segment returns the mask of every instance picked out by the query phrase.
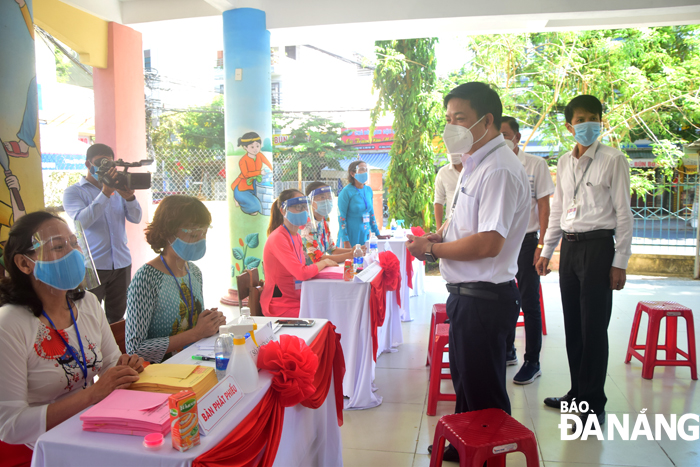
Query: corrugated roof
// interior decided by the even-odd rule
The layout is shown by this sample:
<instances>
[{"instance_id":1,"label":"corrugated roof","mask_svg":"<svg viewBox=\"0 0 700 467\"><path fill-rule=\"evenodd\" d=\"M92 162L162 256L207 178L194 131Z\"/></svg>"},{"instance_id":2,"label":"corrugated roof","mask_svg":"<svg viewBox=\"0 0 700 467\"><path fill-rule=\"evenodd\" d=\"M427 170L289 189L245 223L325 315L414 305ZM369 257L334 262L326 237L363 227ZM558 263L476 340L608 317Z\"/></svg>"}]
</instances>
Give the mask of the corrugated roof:
<instances>
[{"instance_id":1,"label":"corrugated roof","mask_svg":"<svg viewBox=\"0 0 700 467\"><path fill-rule=\"evenodd\" d=\"M359 159L365 162L372 168L380 169L386 171L388 168L390 161L389 153L362 153L358 155L359 157L350 158L339 161L341 166L345 170L347 170L350 164L355 161Z\"/></svg>"}]
</instances>

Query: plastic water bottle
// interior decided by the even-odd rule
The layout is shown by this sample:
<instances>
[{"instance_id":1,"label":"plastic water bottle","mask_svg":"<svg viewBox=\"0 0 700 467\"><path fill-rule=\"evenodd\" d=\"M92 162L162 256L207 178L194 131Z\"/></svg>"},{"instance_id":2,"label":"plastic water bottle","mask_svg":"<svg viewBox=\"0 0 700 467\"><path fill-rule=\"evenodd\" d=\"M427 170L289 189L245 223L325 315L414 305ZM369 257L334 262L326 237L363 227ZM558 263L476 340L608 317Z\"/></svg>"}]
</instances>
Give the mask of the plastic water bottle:
<instances>
[{"instance_id":1,"label":"plastic water bottle","mask_svg":"<svg viewBox=\"0 0 700 467\"><path fill-rule=\"evenodd\" d=\"M251 316L251 312L249 307L241 307L240 311L240 315L236 324L252 324L255 322L252 318Z\"/></svg>"},{"instance_id":2,"label":"plastic water bottle","mask_svg":"<svg viewBox=\"0 0 700 467\"><path fill-rule=\"evenodd\" d=\"M370 256L372 256L378 253L378 240L375 234L372 232L370 236L369 243L369 252Z\"/></svg>"},{"instance_id":3,"label":"plastic water bottle","mask_svg":"<svg viewBox=\"0 0 700 467\"><path fill-rule=\"evenodd\" d=\"M392 218L390 225L390 230L395 231L397 229L398 225L395 218Z\"/></svg>"},{"instance_id":4,"label":"plastic water bottle","mask_svg":"<svg viewBox=\"0 0 700 467\"><path fill-rule=\"evenodd\" d=\"M353 254L353 271L355 275L356 275L363 270L364 258L364 254L362 250L361 245L357 244L354 249Z\"/></svg>"},{"instance_id":5,"label":"plastic water bottle","mask_svg":"<svg viewBox=\"0 0 700 467\"><path fill-rule=\"evenodd\" d=\"M216 339L214 348L215 352L216 374L219 381L226 375L226 371L229 364L233 343L231 335L226 332L226 327L222 326L220 329L220 334ZM225 328L222 333L221 328Z\"/></svg>"}]
</instances>

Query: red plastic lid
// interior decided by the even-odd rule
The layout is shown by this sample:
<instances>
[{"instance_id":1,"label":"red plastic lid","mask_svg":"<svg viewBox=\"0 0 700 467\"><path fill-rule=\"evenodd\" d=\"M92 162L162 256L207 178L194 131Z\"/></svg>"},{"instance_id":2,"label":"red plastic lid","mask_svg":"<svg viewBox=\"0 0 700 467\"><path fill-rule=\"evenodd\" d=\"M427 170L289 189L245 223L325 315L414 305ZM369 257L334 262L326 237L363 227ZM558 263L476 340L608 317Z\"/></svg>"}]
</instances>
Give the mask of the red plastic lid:
<instances>
[{"instance_id":1,"label":"red plastic lid","mask_svg":"<svg viewBox=\"0 0 700 467\"><path fill-rule=\"evenodd\" d=\"M164 438L162 434L160 433L151 433L153 434L146 435L144 438L144 443L143 441L144 446L149 447L156 447L164 443Z\"/></svg>"}]
</instances>

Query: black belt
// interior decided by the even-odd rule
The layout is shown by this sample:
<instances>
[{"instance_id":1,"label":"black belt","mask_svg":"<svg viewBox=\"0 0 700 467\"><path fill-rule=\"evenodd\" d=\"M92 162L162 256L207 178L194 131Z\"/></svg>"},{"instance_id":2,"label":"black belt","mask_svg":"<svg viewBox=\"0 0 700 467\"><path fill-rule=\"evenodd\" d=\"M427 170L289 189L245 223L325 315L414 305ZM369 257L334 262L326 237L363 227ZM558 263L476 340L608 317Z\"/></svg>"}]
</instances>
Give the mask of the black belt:
<instances>
[{"instance_id":1,"label":"black belt","mask_svg":"<svg viewBox=\"0 0 700 467\"><path fill-rule=\"evenodd\" d=\"M564 232L563 236L567 241L572 242L577 242L589 240L605 238L614 236L615 232L614 230L602 229L604 230L596 230L587 232L575 233L570 233Z\"/></svg>"},{"instance_id":2,"label":"black belt","mask_svg":"<svg viewBox=\"0 0 700 467\"><path fill-rule=\"evenodd\" d=\"M538 233L536 230L535 232L527 233L526 234L524 238L525 239L537 238L538 234Z\"/></svg>"},{"instance_id":3,"label":"black belt","mask_svg":"<svg viewBox=\"0 0 700 467\"><path fill-rule=\"evenodd\" d=\"M514 287L516 281L512 280L507 282L497 284L488 282L474 282L455 284L447 284L446 286L448 293L464 296L469 296L493 301L498 300L500 296L500 292L507 288Z\"/></svg>"}]
</instances>

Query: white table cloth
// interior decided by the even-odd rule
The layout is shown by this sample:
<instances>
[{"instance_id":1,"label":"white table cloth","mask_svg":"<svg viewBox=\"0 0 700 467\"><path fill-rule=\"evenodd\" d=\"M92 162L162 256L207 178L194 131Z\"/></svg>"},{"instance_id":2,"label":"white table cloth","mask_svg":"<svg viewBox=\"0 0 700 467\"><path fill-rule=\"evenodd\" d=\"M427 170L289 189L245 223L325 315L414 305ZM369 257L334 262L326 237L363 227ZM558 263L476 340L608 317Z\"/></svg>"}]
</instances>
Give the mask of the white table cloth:
<instances>
[{"instance_id":1,"label":"white table cloth","mask_svg":"<svg viewBox=\"0 0 700 467\"><path fill-rule=\"evenodd\" d=\"M300 318L328 319L336 326L336 330L341 336L341 342L345 359L346 371L343 383L343 394L349 398L344 402L345 409L365 409L375 407L381 404L382 398L374 394L372 385L375 373L372 355L371 318L369 304L371 285L367 283L346 282L342 280L315 279L303 282L301 292Z\"/></svg>"},{"instance_id":2,"label":"white table cloth","mask_svg":"<svg viewBox=\"0 0 700 467\"><path fill-rule=\"evenodd\" d=\"M190 467L194 459L215 446L233 430L263 398L271 384L271 374L261 370L258 390L245 396L208 436L202 436L200 445L186 452L182 453L172 448L170 433L166 436L164 445L157 451L147 450L142 444L144 437L90 432L84 431L78 414L39 437L34 452L32 467L81 467L85 465L99 465L103 467L112 467L157 465L161 467ZM342 446L335 405L335 392L332 383L324 405L314 410L299 405L285 409L285 418L279 447L274 466L342 466ZM306 328L283 328L282 332L297 335L310 344L327 321L318 319L314 327ZM167 361L166 363L195 363L214 368L214 362L192 361L191 356L198 352L196 345L192 345ZM258 323L264 323L272 318L254 317Z\"/></svg>"},{"instance_id":3,"label":"white table cloth","mask_svg":"<svg viewBox=\"0 0 700 467\"><path fill-rule=\"evenodd\" d=\"M383 240L378 240L378 248L380 252L385 251L391 251L396 255L400 262L401 282L401 288L400 292L401 296L400 321L412 321L410 306L410 290L406 269L407 255L406 244L407 238L405 237L394 238ZM399 340L399 344L402 343L402 337L397 337ZM387 308L389 305L389 300L387 297ZM395 304L395 297L393 300ZM399 330L400 333L400 325Z\"/></svg>"},{"instance_id":4,"label":"white table cloth","mask_svg":"<svg viewBox=\"0 0 700 467\"><path fill-rule=\"evenodd\" d=\"M425 277L425 266L424 262L414 258L413 265L413 287L411 291L411 297L416 296L422 295L425 291L424 285Z\"/></svg>"}]
</instances>

